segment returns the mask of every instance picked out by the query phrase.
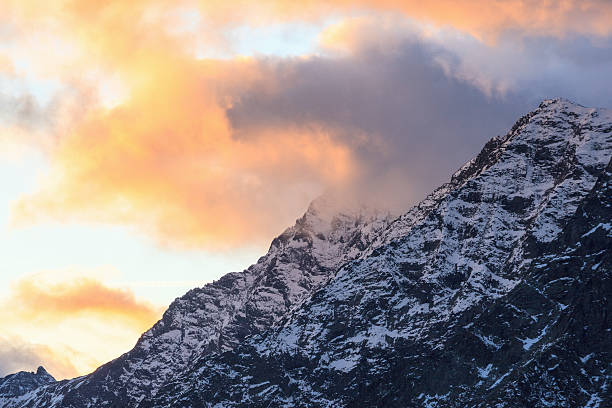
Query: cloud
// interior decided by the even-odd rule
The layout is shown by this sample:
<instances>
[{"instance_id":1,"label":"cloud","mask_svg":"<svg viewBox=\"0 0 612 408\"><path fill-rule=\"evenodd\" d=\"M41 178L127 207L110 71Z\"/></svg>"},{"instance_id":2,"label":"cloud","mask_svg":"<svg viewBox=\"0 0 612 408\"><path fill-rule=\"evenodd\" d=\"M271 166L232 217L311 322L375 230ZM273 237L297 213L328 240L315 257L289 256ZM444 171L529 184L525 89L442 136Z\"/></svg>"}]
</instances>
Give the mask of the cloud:
<instances>
[{"instance_id":1,"label":"cloud","mask_svg":"<svg viewBox=\"0 0 612 408\"><path fill-rule=\"evenodd\" d=\"M560 93L569 98L575 98L586 104L601 106L612 105L612 100L609 96L612 89L612 83L607 74L612 68L612 38L595 38L584 36L574 36L561 38L530 36L526 35L518 38L510 33L500 35L495 44L485 43L472 36L452 28L432 28L394 15L388 16L361 16L346 19L327 27L320 35L320 44L325 53L334 56L358 55L372 51L382 54L392 55L407 44L418 43L427 50L437 65L443 69L446 75L473 85L487 95L503 97L513 93L522 93L536 99Z\"/></svg>"},{"instance_id":2,"label":"cloud","mask_svg":"<svg viewBox=\"0 0 612 408\"><path fill-rule=\"evenodd\" d=\"M401 10L412 18L425 20L439 26L450 26L481 38L491 38L507 31L521 32L528 35L558 36L562 37L568 34L579 34L610 35L612 28L606 22L612 14L612 5L604 0L581 1L579 0L555 2L532 0L480 0L476 1L466 0L445 0L433 2L424 2L416 0L406 1L387 0L381 3L382 7Z\"/></svg>"},{"instance_id":3,"label":"cloud","mask_svg":"<svg viewBox=\"0 0 612 408\"><path fill-rule=\"evenodd\" d=\"M445 54L439 56L438 61L446 70L448 74L473 84L488 95L498 95L503 96L509 93L522 93L535 98L550 95L560 95L590 106L612 106L612 82L607 74L612 68L612 39L594 39L586 37L575 37L562 39L552 38L525 37L518 41L506 36L500 38L495 46L482 43L470 37L463 37L446 33L433 40L437 47L447 50Z\"/></svg>"},{"instance_id":4,"label":"cloud","mask_svg":"<svg viewBox=\"0 0 612 408\"><path fill-rule=\"evenodd\" d=\"M12 288L11 296L4 305L10 305L11 313L14 319L21 319L33 322L48 324L83 315L91 315L100 316L117 320L123 320L125 324L134 325L141 330L145 330L160 317L160 310L152 305L135 299L134 295L130 291L108 287L96 280L86 277L81 277L65 282L51 283L25 278L16 282Z\"/></svg>"},{"instance_id":5,"label":"cloud","mask_svg":"<svg viewBox=\"0 0 612 408\"><path fill-rule=\"evenodd\" d=\"M127 2L116 0L102 2L95 0L61 0L41 3L33 0L8 0L0 10L10 24L20 30L50 26L57 32L59 22L90 47L90 57L112 50L114 55L122 57L133 57L136 49L145 49L152 44L171 45L179 49L189 48L197 44L209 46L229 45L231 29L240 26L260 26L268 24L292 22L314 22L367 14L399 14L406 18L437 27L450 27L479 38L494 41L500 34L509 33L516 35L555 37L561 38L573 35L609 36L612 32L609 22L612 15L612 4L606 0L580 0L550 1L528 0L440 0L432 3L415 0L340 0L330 1L311 0L298 3L286 0L264 0L254 3L243 0L234 0L222 2L207 0L138 0ZM71 55L70 46L60 49Z\"/></svg>"},{"instance_id":6,"label":"cloud","mask_svg":"<svg viewBox=\"0 0 612 408\"><path fill-rule=\"evenodd\" d=\"M311 199L327 189L379 206L403 210L446 179L449 174L477 152L487 139L508 129L516 118L544 98L561 95L589 105L611 105L611 2L594 0L553 2L532 0L422 1L369 0L324 2L168 0L50 1L7 0L0 3L0 86L0 142L30 143L41 149L51 165L38 189L18 199L13 210L17 225L50 220L126 224L168 246L213 249L264 243L298 217ZM39 277L22 279L13 286L0 315L0 326L7 337L0 344L0 369L33 369L39 360L58 367L49 371L62 377L85 372L129 349L136 337L159 317L160 310L99 279L85 278L42 282ZM243 26L255 27L278 23L306 22L329 27L322 33L320 48L305 57L201 59L209 50L231 50L231 30Z\"/></svg>"},{"instance_id":7,"label":"cloud","mask_svg":"<svg viewBox=\"0 0 612 408\"><path fill-rule=\"evenodd\" d=\"M349 147L358 166L353 182L360 199L377 198L376 206L391 206L401 210L420 199L478 151L487 139L506 131L515 119L535 102L521 95L510 94L503 97L490 97L469 82L447 74L438 62L438 58L447 52L417 38L404 37L392 48L369 44L342 57L317 57L304 60L270 60L262 62L271 77L278 78L285 85L271 90L254 86L229 108L228 114L237 137L247 141L262 128L282 129L292 126L308 128L313 123L328 130L337 142Z\"/></svg>"},{"instance_id":8,"label":"cloud","mask_svg":"<svg viewBox=\"0 0 612 408\"><path fill-rule=\"evenodd\" d=\"M45 13L65 21L71 38L83 52L82 57L73 57L74 65L60 75L78 90L112 72L118 80L124 98L110 107L85 91L77 114L64 115L51 130L53 143L47 151L52 166L39 191L23 198L15 206L15 224L20 225L41 220L90 221L131 225L155 238L162 245L216 249L245 244L258 245L280 231L304 209L307 203L326 187L351 177L353 165L349 149L334 142L324 128L284 129L281 135L265 129L248 142L234 140L225 113L241 90L260 80L279 86L275 79L261 78L256 61L246 59L220 61L195 59L186 46L169 32L165 11L173 8L162 2L108 2L102 7L84 2L46 6ZM38 10L26 4L17 10L33 19L39 18ZM77 68L81 68L94 78L73 77ZM68 35L56 41L67 41Z\"/></svg>"},{"instance_id":9,"label":"cloud","mask_svg":"<svg viewBox=\"0 0 612 408\"><path fill-rule=\"evenodd\" d=\"M0 377L20 371L36 371L37 367L43 365L47 371L57 378L72 378L79 374L75 367L70 363L70 359L65 355L55 353L49 347L42 345L31 344L18 337L9 337L11 338L0 337Z\"/></svg>"},{"instance_id":10,"label":"cloud","mask_svg":"<svg viewBox=\"0 0 612 408\"><path fill-rule=\"evenodd\" d=\"M15 210L19 220L34 220L41 216L62 219L93 219L97 221L132 224L158 238L161 243L214 248L269 236L282 228L287 221L286 213L293 218L324 186L341 181L350 176L353 165L349 149L333 141L325 129L284 129L280 133L262 129L248 141L234 139L224 111L234 102L236 90L245 88L258 81L278 86L274 79L260 78L255 61L203 62L177 58L171 61L156 61L145 74L150 78L144 85L133 88L129 101L111 110L95 110L78 122L59 141L54 151L51 173L41 191L20 201Z\"/></svg>"},{"instance_id":11,"label":"cloud","mask_svg":"<svg viewBox=\"0 0 612 408\"><path fill-rule=\"evenodd\" d=\"M228 114L237 137L248 139L250 133L264 127L307 126L313 122L329 130L339 142L350 147L359 171L353 179L359 187L357 193L364 199L378 198L378 206L394 206L402 211L447 179L450 173L475 154L489 138L507 131L518 117L536 106L543 99L558 96L565 96L588 106L612 106L612 83L608 74L612 68L612 42L585 38L560 39L525 37L519 43L503 36L495 45L487 44L451 29L427 30L412 22L389 16L383 18L361 17L348 19L328 28L320 37L327 56L282 61L269 59L262 62L269 76L283 81L284 86L273 88L252 87L229 109Z\"/></svg>"},{"instance_id":12,"label":"cloud","mask_svg":"<svg viewBox=\"0 0 612 408\"><path fill-rule=\"evenodd\" d=\"M108 286L93 277L81 277L56 273L45 273L25 277L13 283L7 295L1 300L0 325L0 373L6 373L22 370L33 370L39 365L45 366L51 374L61 379L83 374L91 371L101 364L129 350L141 333L151 327L161 316L163 309L134 297L131 291Z\"/></svg>"},{"instance_id":13,"label":"cloud","mask_svg":"<svg viewBox=\"0 0 612 408\"><path fill-rule=\"evenodd\" d=\"M66 60L43 53L14 51L33 66L43 66L35 75L56 75L74 96L67 108L45 111L53 120L47 130L52 136L44 148L52 167L38 190L22 197L14 206L15 225L51 220L127 224L168 246L215 249L263 243L294 220L311 199L326 189L364 190L371 188L380 205L405 208L441 182L490 137L506 130L515 118L546 96L609 95L593 78L603 79L607 62L593 62L596 74L568 86L566 76L577 76L584 53L560 55L568 35L583 34L588 44L576 44L576 51L594 46L590 36L606 36L610 26L599 21L610 13L604 3L506 1L426 3L411 1L300 3L265 1L255 7L247 2L175 2L138 0L133 2L50 2L41 7L29 2L10 2L15 30L35 45L27 28L51 34L45 48L66 50ZM221 38L231 26L265 24L275 21L313 20L356 13L361 16L329 28L322 36L321 55L287 59L267 58L198 59L194 52L201 28L210 22ZM223 41L205 32L205 43ZM384 14L397 9L410 19ZM374 17L363 17L364 9L375 10ZM548 52L544 65L538 51ZM538 42L544 36L553 36L555 40ZM546 48L552 41L558 48Z\"/></svg>"},{"instance_id":14,"label":"cloud","mask_svg":"<svg viewBox=\"0 0 612 408\"><path fill-rule=\"evenodd\" d=\"M609 22L612 15L612 6L607 0L577 0L555 1L523 0L440 0L433 2L414 0L348 0L295 2L284 0L275 0L261 1L254 4L248 1L236 1L224 2L222 6L216 1L202 0L196 3L202 14L212 22L220 22L224 24L238 24L243 23L260 24L275 21L319 19L333 15L343 15L368 12L382 12L400 13L409 18L423 21L438 26L451 26L480 38L494 38L502 32L509 31L533 35L556 36L562 37L569 34L585 34L601 36L609 35L612 31Z\"/></svg>"}]
</instances>

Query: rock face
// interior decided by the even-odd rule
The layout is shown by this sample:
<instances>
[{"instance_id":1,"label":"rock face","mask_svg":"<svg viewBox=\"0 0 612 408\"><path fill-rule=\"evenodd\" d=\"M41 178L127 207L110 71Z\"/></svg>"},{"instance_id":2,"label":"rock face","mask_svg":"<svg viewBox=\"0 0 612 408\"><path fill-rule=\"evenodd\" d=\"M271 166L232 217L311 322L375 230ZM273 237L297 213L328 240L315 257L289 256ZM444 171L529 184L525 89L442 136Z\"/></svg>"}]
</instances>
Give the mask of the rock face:
<instances>
[{"instance_id":1,"label":"rock face","mask_svg":"<svg viewBox=\"0 0 612 408\"><path fill-rule=\"evenodd\" d=\"M145 396L154 395L161 384L191 368L195 359L230 350L246 338L270 327L296 307L318 288L344 263L359 256L391 221L390 215L362 208L341 212L330 211L338 205L331 199L324 197L312 202L303 217L297 220L295 225L273 240L268 253L242 273L230 273L202 288L193 289L172 303L159 322L143 334L133 349L121 357L102 366L90 375L58 383L55 388L43 390L22 406L67 407L136 406Z\"/></svg>"},{"instance_id":2,"label":"rock face","mask_svg":"<svg viewBox=\"0 0 612 408\"><path fill-rule=\"evenodd\" d=\"M8 375L5 377L0 379L0 406L5 406L11 401L20 397L42 386L54 383L55 379L41 366L37 369L36 373L23 371L13 374Z\"/></svg>"},{"instance_id":3,"label":"rock face","mask_svg":"<svg viewBox=\"0 0 612 408\"><path fill-rule=\"evenodd\" d=\"M269 253L242 274L230 274L201 289L195 289L173 303L160 322L142 336L135 349L88 376L40 387L4 404L11 407L75 407L98 406L169 407L281 407L319 406L332 407L582 407L611 406L612 340L609 299L612 294L612 111L585 108L562 99L544 101L539 108L520 119L507 135L490 140L480 154L431 195L397 219L356 213L331 218L322 216L316 202L295 225L273 241Z\"/></svg>"}]
</instances>

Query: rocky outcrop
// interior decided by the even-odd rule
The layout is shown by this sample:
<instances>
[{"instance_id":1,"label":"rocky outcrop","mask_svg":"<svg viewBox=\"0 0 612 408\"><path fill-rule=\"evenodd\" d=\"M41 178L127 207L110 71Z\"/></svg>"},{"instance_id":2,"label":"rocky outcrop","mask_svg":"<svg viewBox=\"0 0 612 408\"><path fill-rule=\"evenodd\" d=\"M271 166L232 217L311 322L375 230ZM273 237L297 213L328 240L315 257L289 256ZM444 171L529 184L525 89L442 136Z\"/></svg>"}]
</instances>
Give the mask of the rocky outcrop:
<instances>
[{"instance_id":1,"label":"rocky outcrop","mask_svg":"<svg viewBox=\"0 0 612 408\"><path fill-rule=\"evenodd\" d=\"M0 379L0 406L4 406L9 403L8 401L16 400L28 393L41 387L55 382L55 380L41 365L36 372L30 372L22 371L12 374Z\"/></svg>"}]
</instances>

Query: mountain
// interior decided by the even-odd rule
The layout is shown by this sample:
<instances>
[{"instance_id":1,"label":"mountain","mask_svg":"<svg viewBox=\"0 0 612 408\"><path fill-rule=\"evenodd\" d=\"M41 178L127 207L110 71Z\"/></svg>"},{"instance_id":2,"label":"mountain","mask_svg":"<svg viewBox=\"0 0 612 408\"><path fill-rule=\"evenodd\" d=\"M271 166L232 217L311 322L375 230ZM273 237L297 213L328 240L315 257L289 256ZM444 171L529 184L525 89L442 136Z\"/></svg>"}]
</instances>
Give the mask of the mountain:
<instances>
[{"instance_id":1,"label":"mountain","mask_svg":"<svg viewBox=\"0 0 612 408\"><path fill-rule=\"evenodd\" d=\"M10 400L17 398L29 392L45 385L51 384L55 382L55 380L42 366L37 369L36 373L23 371L13 374L8 375L0 380L0 406L4 406L8 404Z\"/></svg>"},{"instance_id":2,"label":"mountain","mask_svg":"<svg viewBox=\"0 0 612 408\"><path fill-rule=\"evenodd\" d=\"M189 369L196 358L230 350L247 337L271 327L323 284L344 263L358 256L391 221L390 215L362 207L337 212L337 198L322 197L312 202L305 214L273 241L267 254L259 259L257 263L241 273L230 273L202 288L193 289L173 302L160 320L148 331L144 333L131 351L99 368L90 375L60 382L50 389L39 390L41 394L21 396L17 406L60 406L83 407L114 406L136 406L144 397L155 393L160 385Z\"/></svg>"},{"instance_id":3,"label":"mountain","mask_svg":"<svg viewBox=\"0 0 612 408\"><path fill-rule=\"evenodd\" d=\"M133 350L84 377L47 385L7 400L6 407L276 407L324 406L329 407L597 407L611 406L612 342L609 298L612 294L612 111L582 107L562 99L546 100L537 109L521 118L506 135L491 139L476 158L464 165L447 183L397 219L358 212L331 217L323 214L324 203L314 203L296 225L274 240L267 255L244 272L230 274L173 302L161 321L143 335Z\"/></svg>"}]
</instances>

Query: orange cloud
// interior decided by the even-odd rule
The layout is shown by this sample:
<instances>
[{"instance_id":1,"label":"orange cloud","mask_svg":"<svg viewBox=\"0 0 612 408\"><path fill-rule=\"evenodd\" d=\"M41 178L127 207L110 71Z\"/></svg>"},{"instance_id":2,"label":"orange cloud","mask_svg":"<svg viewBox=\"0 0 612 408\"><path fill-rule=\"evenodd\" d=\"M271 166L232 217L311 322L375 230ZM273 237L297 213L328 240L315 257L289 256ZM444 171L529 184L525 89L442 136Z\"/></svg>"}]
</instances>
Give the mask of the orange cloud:
<instances>
[{"instance_id":1,"label":"orange cloud","mask_svg":"<svg viewBox=\"0 0 612 408\"><path fill-rule=\"evenodd\" d=\"M198 0L197 4L203 15L208 17L209 21L224 24L262 24L281 21L310 21L327 17L331 15L344 15L362 11L402 13L407 17L440 26L450 26L482 38L495 36L506 30L536 35L547 35L562 36L572 33L603 36L609 35L612 31L609 21L612 16L612 4L606 0L446 0L429 1L409 0L336 0L332 1L310 0L298 2L283 0L265 0L254 3L247 0L239 0L220 2L209 0Z\"/></svg>"},{"instance_id":2,"label":"orange cloud","mask_svg":"<svg viewBox=\"0 0 612 408\"><path fill-rule=\"evenodd\" d=\"M65 282L52 283L42 282L27 278L17 282L13 288L11 298L8 302L11 306L11 312L15 315L32 322L44 322L48 324L83 315L97 315L112 319L120 319L129 324L133 324L143 331L150 327L160 316L160 309L150 304L136 300L133 294L126 290L107 287L100 282L91 278L80 278Z\"/></svg>"},{"instance_id":3,"label":"orange cloud","mask_svg":"<svg viewBox=\"0 0 612 408\"><path fill-rule=\"evenodd\" d=\"M129 350L141 334L155 323L162 315L162 308L138 299L128 290L111 287L92 277L63 277L57 278L56 274L38 274L18 280L12 285L8 294L1 302L0 323L0 371L33 370L39 365L43 365L54 375L63 378L84 374Z\"/></svg>"},{"instance_id":4,"label":"orange cloud","mask_svg":"<svg viewBox=\"0 0 612 408\"><path fill-rule=\"evenodd\" d=\"M205 0L138 0L134 1L58 0L48 2L8 0L2 10L18 31L50 33L46 50L61 50L59 57L31 52L20 56L77 89L97 89L98 99L82 91L80 110L71 109L56 127L52 146L46 150L51 160L51 172L38 191L19 200L14 211L16 223L35 222L40 219L85 220L131 225L156 237L161 244L214 248L263 241L279 231L302 211L305 203L327 187L350 180L358 170L351 148L334 137L333 131L315 123L297 128L268 128L251 135L235 135L225 113L249 88L266 89L273 93L287 79L278 78L251 59L203 60L195 58L193 45L212 31L222 38L225 29L241 24L265 24L278 21L313 20L365 10L400 12L410 18L441 26L448 25L486 39L508 30L540 35L563 35L570 33L609 35L612 4L601 1L443 1L432 2L385 0L375 2L367 0L324 2L313 0L301 2L270 0L256 3L245 1L216 2ZM339 32L327 38L328 45L336 41L346 41L353 34ZM112 76L119 85L119 90L99 85ZM197 22L192 28L180 29L190 18ZM108 88L106 99L114 101L105 105L102 93ZM206 38L211 41L220 39L213 34Z\"/></svg>"},{"instance_id":5,"label":"orange cloud","mask_svg":"<svg viewBox=\"0 0 612 408\"><path fill-rule=\"evenodd\" d=\"M0 337L0 377L20 371L36 371L37 367L43 365L56 379L71 378L78 376L79 372L69 360L80 357L69 350L64 350L60 353L44 345L34 344L29 343L18 337L12 336L8 338Z\"/></svg>"},{"instance_id":6,"label":"orange cloud","mask_svg":"<svg viewBox=\"0 0 612 408\"><path fill-rule=\"evenodd\" d=\"M196 58L194 49L223 46L228 30L242 24L253 25L297 21L322 21L328 17L354 16L354 12L397 13L414 20L440 27L449 26L489 41L504 33L550 36L582 35L609 36L612 32L612 3L605 0L443 0L432 2L417 0L258 1L164 0L5 0L0 3L0 20L14 42L0 58L0 75L12 77L27 76L58 80L66 88L55 108L47 111L55 119L42 146L52 166L37 191L20 199L15 206L15 221L25 223L46 219L95 221L130 225L168 245L217 248L260 241L281 230L304 209L306 203L325 188L352 180L361 170L350 145L335 136L333 130L313 121L303 126L269 126L238 135L228 119L227 112L248 90L275 93L290 80L250 59L204 60ZM62 370L83 373L129 349L138 335L158 318L161 310L135 299L131 292L109 287L92 278L46 283L27 278L15 284L0 314L0 328L9 335L32 339L33 344L49 343L49 349L36 354L66 358ZM362 26L346 26L325 34L325 46L355 47ZM14 125L0 129L0 138L26 138L30 130Z\"/></svg>"},{"instance_id":7,"label":"orange cloud","mask_svg":"<svg viewBox=\"0 0 612 408\"><path fill-rule=\"evenodd\" d=\"M153 44L183 49L185 42L204 35L210 40L221 40L223 28L241 25L262 25L281 22L322 20L331 16L350 16L357 12L387 12L400 13L409 18L439 26L449 26L472 34L480 38L493 37L505 31L535 35L561 36L575 34L606 36L611 34L612 4L606 0L444 0L430 1L408 0L336 0L332 1L310 0L298 2L283 0L263 0L255 3L247 0L233 0L222 2L207 0L136 0L128 2L117 0L104 1L94 0L53 0L42 3L30 0L5 0L3 12L13 24L30 24L30 28L53 20L64 25L77 38L88 44L90 53L111 51L114 56L134 57L134 53ZM60 29L55 23L54 29Z\"/></svg>"},{"instance_id":8,"label":"orange cloud","mask_svg":"<svg viewBox=\"0 0 612 408\"><path fill-rule=\"evenodd\" d=\"M81 117L70 116L57 131L56 144L48 153L51 157L50 173L38 192L23 198L16 204L14 213L17 224L47 219L96 221L131 225L156 237L160 243L185 247L221 248L234 245L260 243L277 233L303 211L304 205L331 184L344 181L351 175L353 166L350 149L334 141L329 132L315 125L306 129L267 129L246 138L235 137L225 112L245 89L256 83L268 82L271 91L282 84L277 79L264 76L257 61L245 59L226 61L196 59L180 41L170 33L166 13L171 7L163 1L110 2L101 5L97 2L54 2L46 12L61 16L84 53L79 63L103 67L114 74L123 86L124 99L110 109L92 100L85 101ZM36 9L23 6L22 13L35 13Z\"/></svg>"},{"instance_id":9,"label":"orange cloud","mask_svg":"<svg viewBox=\"0 0 612 408\"><path fill-rule=\"evenodd\" d=\"M10 76L14 75L14 67L12 62L6 55L0 54L0 74L4 74Z\"/></svg>"},{"instance_id":10,"label":"orange cloud","mask_svg":"<svg viewBox=\"0 0 612 408\"><path fill-rule=\"evenodd\" d=\"M14 210L20 223L46 217L61 219L82 219L133 225L156 236L163 243L194 247L220 247L268 237L277 232L303 209L304 203L320 192L324 186L346 180L352 169L350 150L334 141L323 128L266 130L246 138L235 137L226 116L226 109L231 106L234 89L248 87L249 83L261 80L257 66L253 61L212 62L177 59L170 61L157 60L142 71L141 83L132 87L130 99L112 110L95 109L77 123L60 140L52 153L53 161L51 172L41 191L20 201ZM281 207L286 212L279 215Z\"/></svg>"},{"instance_id":11,"label":"orange cloud","mask_svg":"<svg viewBox=\"0 0 612 408\"><path fill-rule=\"evenodd\" d=\"M560 1L534 0L445 0L429 2L415 0L409 1L384 0L366 3L373 5L377 4L381 7L400 10L410 17L419 20L426 21L439 26L449 26L481 38L491 38L505 31L521 32L532 35L544 35L563 36L567 34L608 35L612 32L609 22L612 17L612 4L605 0L564 0Z\"/></svg>"}]
</instances>

